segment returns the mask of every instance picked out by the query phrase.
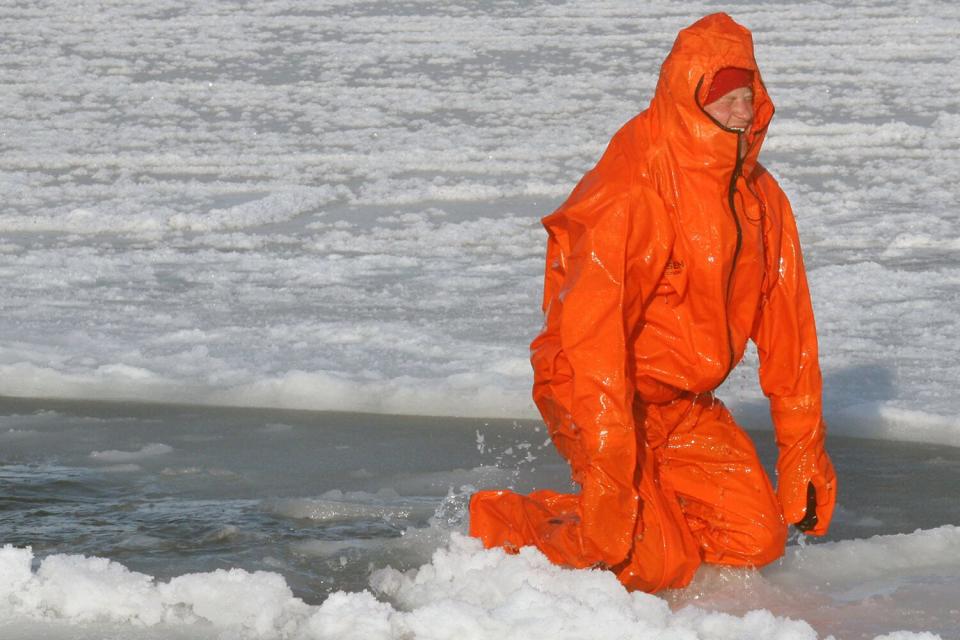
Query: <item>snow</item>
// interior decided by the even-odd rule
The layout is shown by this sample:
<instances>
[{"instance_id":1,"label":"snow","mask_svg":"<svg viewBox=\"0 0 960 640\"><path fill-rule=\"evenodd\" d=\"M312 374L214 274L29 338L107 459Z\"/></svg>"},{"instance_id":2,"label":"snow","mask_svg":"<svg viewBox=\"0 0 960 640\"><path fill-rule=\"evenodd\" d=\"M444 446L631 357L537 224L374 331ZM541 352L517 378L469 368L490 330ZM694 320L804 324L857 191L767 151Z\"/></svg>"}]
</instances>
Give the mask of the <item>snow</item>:
<instances>
[{"instance_id":1,"label":"snow","mask_svg":"<svg viewBox=\"0 0 960 640\"><path fill-rule=\"evenodd\" d=\"M127 3L30 1L0 5L0 355L0 395L455 416L534 418L526 347L538 330L544 234L537 221L559 204L620 125L647 104L659 66L678 29L711 11L726 10L753 30L764 79L778 109L762 158L790 196L798 218L820 334L827 420L834 435L960 446L957 345L960 287L957 177L960 173L960 102L953 86L960 8L952 2L687 2L496 3L227 1ZM947 525L906 534L792 547L783 563L758 575L708 571L674 601L623 592L607 573L564 571L530 551L509 557L448 533L422 534L434 557L410 574L380 567L367 591L341 591L309 606L275 573L234 568L156 578L102 558L33 552L8 546L0 552L0 637L153 637L372 638L815 638L814 628L843 637L926 640L958 629L960 541ZM264 505L270 514L324 522L349 513L422 520L430 509L405 494L443 495L458 480L510 476L504 469L441 470L392 480L399 496L348 490L371 473L361 465L337 470L344 479L341 493L283 497ZM236 473L181 458L191 452L161 431L131 442L84 449L84 461L118 477L155 471L162 479L200 479L233 496ZM719 393L746 426L763 429L768 423L751 353ZM41 415L0 431L3 446L26 443L49 453ZM350 553L336 541L306 540L298 548L321 559ZM301 427L273 423L262 429L271 438L304 438ZM884 519L854 504L841 506L864 527Z\"/></svg>"},{"instance_id":2,"label":"snow","mask_svg":"<svg viewBox=\"0 0 960 640\"><path fill-rule=\"evenodd\" d=\"M406 573L387 568L373 572L369 591L334 593L320 605L308 605L296 598L278 574L234 569L184 575L162 582L101 558L55 555L42 559L36 572L31 570L32 551L5 546L0 552L0 612L23 629L50 620L100 624L103 637L115 637L124 628L129 637L141 637L151 627L167 629L188 628L202 638L227 633L246 638L364 638L369 640L410 638L517 639L593 638L599 640L623 638L705 640L813 640L820 637L807 622L756 608L736 614L711 611L702 605L746 588L757 602L792 601L794 609L812 608L819 617L865 618L876 626L910 617L909 600L889 599L894 592L910 589L911 578L940 574L944 557L960 557L960 534L953 526L924 532L795 548L777 568L757 574L742 570L717 572L689 588L672 607L661 597L624 591L610 571L570 570L553 565L532 547L510 556L499 550L482 550L478 541L454 533L447 546L437 549L430 563ZM941 636L925 632L900 631L878 635L876 639L924 640ZM844 590L846 585L874 578L874 600ZM949 596L955 608L960 591L960 581L954 579ZM707 595L699 592L712 579ZM834 618L833 625L842 628L842 619ZM911 558L893 558L898 552Z\"/></svg>"},{"instance_id":3,"label":"snow","mask_svg":"<svg viewBox=\"0 0 960 640\"><path fill-rule=\"evenodd\" d=\"M191 6L168 0L145 7L112 2L66 6L36 2L0 7L4 93L0 98L0 139L2 146L0 276L5 311L0 320L0 394L491 417L534 417L525 349L537 330L544 235L537 220L559 204L620 124L644 106L676 31L715 5L611 2L576 4L502 3L493 6L324 2L308 8L285 0L241 8L227 1ZM960 15L953 3L930 1L909 4L781 3L743 2L728 9L754 31L760 64L778 110L763 156L791 196L799 219L821 335L828 420L836 433L960 444L954 339L958 309L957 235L958 103L946 80L953 74L952 43ZM729 404L747 409L761 402L751 357L722 393Z\"/></svg>"}]
</instances>

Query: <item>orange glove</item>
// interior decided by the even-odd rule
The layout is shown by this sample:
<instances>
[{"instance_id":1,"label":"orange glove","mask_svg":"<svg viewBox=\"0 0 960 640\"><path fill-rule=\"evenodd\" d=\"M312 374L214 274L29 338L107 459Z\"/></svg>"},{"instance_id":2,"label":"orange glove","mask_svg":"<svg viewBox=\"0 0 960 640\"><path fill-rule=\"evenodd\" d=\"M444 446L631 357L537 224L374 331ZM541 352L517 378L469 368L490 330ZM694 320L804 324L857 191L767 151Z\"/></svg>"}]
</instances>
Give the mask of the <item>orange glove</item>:
<instances>
[{"instance_id":1,"label":"orange glove","mask_svg":"<svg viewBox=\"0 0 960 640\"><path fill-rule=\"evenodd\" d=\"M777 462L778 485L777 493L786 523L796 525L807 534L821 536L827 533L835 506L837 482L834 467L824 447L826 425L818 416L812 428L807 426L811 421L803 419L805 411L799 406L791 410L773 412L780 455Z\"/></svg>"}]
</instances>

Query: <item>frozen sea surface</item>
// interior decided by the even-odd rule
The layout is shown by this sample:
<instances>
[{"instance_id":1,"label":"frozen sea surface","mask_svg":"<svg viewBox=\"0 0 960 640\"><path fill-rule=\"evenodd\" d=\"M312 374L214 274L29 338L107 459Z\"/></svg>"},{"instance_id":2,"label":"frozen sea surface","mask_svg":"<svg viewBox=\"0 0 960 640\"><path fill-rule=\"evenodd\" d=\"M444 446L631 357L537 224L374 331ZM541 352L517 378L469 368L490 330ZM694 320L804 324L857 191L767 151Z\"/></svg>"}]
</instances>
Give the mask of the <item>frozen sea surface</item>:
<instances>
[{"instance_id":1,"label":"frozen sea surface","mask_svg":"<svg viewBox=\"0 0 960 640\"><path fill-rule=\"evenodd\" d=\"M752 28L766 84L778 108L762 158L793 199L805 248L820 332L828 418L844 434L960 445L957 344L960 291L957 177L960 173L960 100L954 84L960 5L944 0L800 3L624 2L293 2L36 2L0 4L0 297L0 394L417 414L534 418L526 347L540 326L539 301L545 236L537 221L561 202L620 125L646 105L675 32L701 15L723 9ZM731 404L759 402L752 355L723 395Z\"/></svg>"},{"instance_id":2,"label":"frozen sea surface","mask_svg":"<svg viewBox=\"0 0 960 640\"><path fill-rule=\"evenodd\" d=\"M0 544L0 632L4 638L91 637L129 638L237 636L275 638L786 638L871 638L903 629L959 638L960 506L954 495L960 480L960 448L836 437L831 449L842 484L834 527L824 541L793 540L785 558L760 572L703 568L690 588L655 596L625 593L610 573L556 569L532 549L514 557L483 549L466 534L465 508L470 491L488 487L569 489L568 469L548 445L538 422L146 405L7 400L0 403ZM774 460L771 434L753 433L765 463Z\"/></svg>"},{"instance_id":3,"label":"frozen sea surface","mask_svg":"<svg viewBox=\"0 0 960 640\"><path fill-rule=\"evenodd\" d=\"M38 403L5 402L0 422L1 543L0 560L0 637L7 638L735 638L907 638L960 637L956 448L960 443L958 365L960 104L955 85L960 9L954 2L588 2L258 2L156 0L150 3L23 0L0 8L0 395L47 398ZM463 538L463 505L471 487L563 484L564 473L533 423L527 345L537 330L544 235L537 220L560 203L618 127L648 102L658 68L678 29L717 9L752 27L765 80L778 109L762 158L792 198L800 226L820 331L827 413L833 437L844 493L830 540L792 548L782 563L759 574L704 570L690 589L664 598L624 593L607 573L561 571L532 552L509 558ZM763 443L771 437L751 355L719 394ZM57 403L56 398L342 411L338 414ZM491 417L505 420L375 417L348 412Z\"/></svg>"}]
</instances>

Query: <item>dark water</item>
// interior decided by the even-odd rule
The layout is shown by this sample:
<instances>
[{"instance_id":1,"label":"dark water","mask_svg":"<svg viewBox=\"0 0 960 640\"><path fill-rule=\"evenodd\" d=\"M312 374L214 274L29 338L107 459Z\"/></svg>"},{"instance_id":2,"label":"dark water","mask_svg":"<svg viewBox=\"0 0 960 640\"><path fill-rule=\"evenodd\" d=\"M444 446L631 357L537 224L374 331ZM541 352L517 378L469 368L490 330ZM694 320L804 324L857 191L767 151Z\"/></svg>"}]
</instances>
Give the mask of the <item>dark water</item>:
<instances>
[{"instance_id":1,"label":"dark water","mask_svg":"<svg viewBox=\"0 0 960 640\"><path fill-rule=\"evenodd\" d=\"M363 590L370 569L387 565L405 569L424 563L446 533L465 529L464 510L469 491L488 486L510 486L525 491L538 487L569 488L565 465L545 442L546 437L538 422L123 404L59 402L0 399L0 544L32 546L38 559L53 553L78 553L115 559L131 569L165 579L181 574L233 567L282 573L297 595L314 604L336 589ZM960 449L931 445L833 437L828 445L840 479L839 506L828 541L907 532L960 522L960 503L954 496L960 481ZM775 454L771 432L752 433L765 463L772 464Z\"/></svg>"}]
</instances>

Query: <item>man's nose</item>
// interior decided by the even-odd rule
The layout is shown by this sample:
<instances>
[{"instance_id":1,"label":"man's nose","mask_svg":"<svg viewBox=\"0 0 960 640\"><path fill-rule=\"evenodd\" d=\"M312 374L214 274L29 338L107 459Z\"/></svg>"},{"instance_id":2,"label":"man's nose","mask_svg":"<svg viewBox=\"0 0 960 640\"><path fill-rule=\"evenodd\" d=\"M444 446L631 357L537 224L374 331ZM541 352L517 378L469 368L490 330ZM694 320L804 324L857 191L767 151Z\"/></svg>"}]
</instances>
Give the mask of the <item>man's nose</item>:
<instances>
[{"instance_id":1,"label":"man's nose","mask_svg":"<svg viewBox=\"0 0 960 640\"><path fill-rule=\"evenodd\" d=\"M742 100L738 101L735 101L733 108L733 115L740 119L746 120L747 121L752 120L753 114L753 108L752 101L746 100Z\"/></svg>"}]
</instances>

